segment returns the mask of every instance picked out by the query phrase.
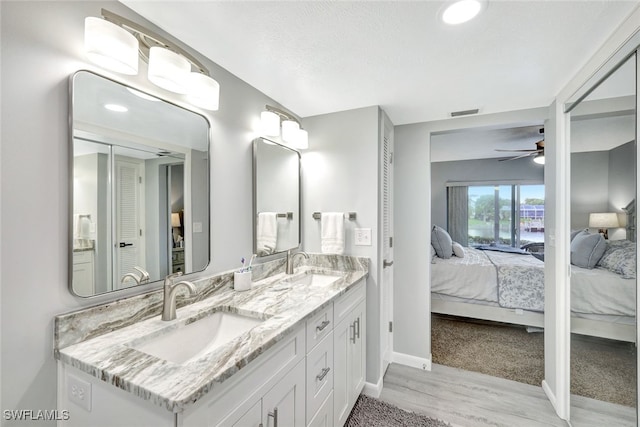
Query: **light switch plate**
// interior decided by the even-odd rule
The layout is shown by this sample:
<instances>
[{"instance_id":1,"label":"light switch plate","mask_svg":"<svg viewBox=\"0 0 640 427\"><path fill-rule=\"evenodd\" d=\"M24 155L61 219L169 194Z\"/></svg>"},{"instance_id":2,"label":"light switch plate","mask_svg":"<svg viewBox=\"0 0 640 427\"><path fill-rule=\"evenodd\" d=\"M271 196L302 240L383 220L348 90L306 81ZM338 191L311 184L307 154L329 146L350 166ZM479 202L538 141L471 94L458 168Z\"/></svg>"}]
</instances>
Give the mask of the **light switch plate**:
<instances>
[{"instance_id":1,"label":"light switch plate","mask_svg":"<svg viewBox=\"0 0 640 427\"><path fill-rule=\"evenodd\" d=\"M371 228L354 228L355 238L355 245L360 246L372 246L371 239Z\"/></svg>"},{"instance_id":2,"label":"light switch plate","mask_svg":"<svg viewBox=\"0 0 640 427\"><path fill-rule=\"evenodd\" d=\"M193 225L193 231L194 233L198 233L202 232L202 223L200 222L194 222Z\"/></svg>"}]
</instances>

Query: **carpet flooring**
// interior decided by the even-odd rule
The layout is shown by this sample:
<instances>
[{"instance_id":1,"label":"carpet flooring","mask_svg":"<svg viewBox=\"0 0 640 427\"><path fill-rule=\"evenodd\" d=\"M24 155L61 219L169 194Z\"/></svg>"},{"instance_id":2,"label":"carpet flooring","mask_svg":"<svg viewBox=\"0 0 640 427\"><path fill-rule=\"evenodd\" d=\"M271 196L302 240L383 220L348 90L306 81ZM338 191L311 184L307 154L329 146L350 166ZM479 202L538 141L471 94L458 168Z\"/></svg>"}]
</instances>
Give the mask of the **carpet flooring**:
<instances>
[{"instance_id":1,"label":"carpet flooring","mask_svg":"<svg viewBox=\"0 0 640 427\"><path fill-rule=\"evenodd\" d=\"M542 332L528 333L524 327L476 320L472 320L433 314L432 319L432 362L440 364L539 386L544 378L544 336ZM572 335L571 350L571 393L582 396L633 407L636 401L636 350L634 344L602 339Z\"/></svg>"},{"instance_id":2,"label":"carpet flooring","mask_svg":"<svg viewBox=\"0 0 640 427\"><path fill-rule=\"evenodd\" d=\"M451 427L451 425L442 421L412 412L406 411L386 402L363 395L360 395L354 406L354 407L345 424L345 427Z\"/></svg>"}]
</instances>

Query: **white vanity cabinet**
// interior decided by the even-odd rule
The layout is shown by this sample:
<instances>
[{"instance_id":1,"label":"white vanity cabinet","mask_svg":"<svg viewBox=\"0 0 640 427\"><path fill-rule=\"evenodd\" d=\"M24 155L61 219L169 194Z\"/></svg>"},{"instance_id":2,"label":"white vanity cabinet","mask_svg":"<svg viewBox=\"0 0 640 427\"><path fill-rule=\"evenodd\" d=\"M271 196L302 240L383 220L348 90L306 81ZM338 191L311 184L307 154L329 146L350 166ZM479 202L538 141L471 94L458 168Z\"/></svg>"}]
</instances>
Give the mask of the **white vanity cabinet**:
<instances>
[{"instance_id":1,"label":"white vanity cabinet","mask_svg":"<svg viewBox=\"0 0 640 427\"><path fill-rule=\"evenodd\" d=\"M366 319L366 309L364 281L352 292L348 293L334 304L334 314L337 322L334 332L334 426L338 427L343 426L364 386L365 381Z\"/></svg>"},{"instance_id":2,"label":"white vanity cabinet","mask_svg":"<svg viewBox=\"0 0 640 427\"><path fill-rule=\"evenodd\" d=\"M140 399L125 391L58 361L58 409L70 410L70 419L59 422L59 426L103 426L206 427L342 427L364 385L365 366L366 306L365 280L361 280L344 294L318 311L254 360L220 384L214 384L211 390L181 412L173 413L156 402Z\"/></svg>"},{"instance_id":3,"label":"white vanity cabinet","mask_svg":"<svg viewBox=\"0 0 640 427\"><path fill-rule=\"evenodd\" d=\"M73 259L72 261L73 269L73 288L76 293L83 296L92 295L95 293L94 275L94 251L85 250L87 251L74 251L72 255Z\"/></svg>"}]
</instances>

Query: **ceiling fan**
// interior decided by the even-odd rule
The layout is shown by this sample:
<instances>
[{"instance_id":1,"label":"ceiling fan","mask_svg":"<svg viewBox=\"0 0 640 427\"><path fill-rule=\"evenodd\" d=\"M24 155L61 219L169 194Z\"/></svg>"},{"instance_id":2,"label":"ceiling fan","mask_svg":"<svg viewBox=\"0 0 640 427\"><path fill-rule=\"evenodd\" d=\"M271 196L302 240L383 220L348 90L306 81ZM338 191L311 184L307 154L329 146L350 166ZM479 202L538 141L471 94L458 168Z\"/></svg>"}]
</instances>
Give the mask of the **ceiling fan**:
<instances>
[{"instance_id":1,"label":"ceiling fan","mask_svg":"<svg viewBox=\"0 0 640 427\"><path fill-rule=\"evenodd\" d=\"M536 142L535 145L535 149L516 149L512 150L506 149L495 149L495 151L502 152L523 153L525 154L519 154L512 157L499 159L498 161L509 161L532 156L534 161L539 164L544 164L544 139ZM544 134L544 129L540 129L539 133Z\"/></svg>"}]
</instances>

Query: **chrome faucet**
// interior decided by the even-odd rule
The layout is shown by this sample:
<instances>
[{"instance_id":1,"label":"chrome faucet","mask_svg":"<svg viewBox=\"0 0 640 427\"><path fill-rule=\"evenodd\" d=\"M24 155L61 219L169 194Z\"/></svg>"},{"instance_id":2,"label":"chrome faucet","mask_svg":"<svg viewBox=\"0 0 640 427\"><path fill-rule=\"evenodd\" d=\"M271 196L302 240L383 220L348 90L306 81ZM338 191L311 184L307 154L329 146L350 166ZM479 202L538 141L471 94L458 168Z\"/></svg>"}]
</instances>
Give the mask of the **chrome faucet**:
<instances>
[{"instance_id":1,"label":"chrome faucet","mask_svg":"<svg viewBox=\"0 0 640 427\"><path fill-rule=\"evenodd\" d=\"M190 290L190 294L193 295L197 292L194 284L188 281L183 281L173 284L173 278L179 277L184 273L178 272L166 276L164 283L164 298L162 316L162 321L168 321L176 319L176 299L177 289L182 285L186 286Z\"/></svg>"},{"instance_id":2,"label":"chrome faucet","mask_svg":"<svg viewBox=\"0 0 640 427\"><path fill-rule=\"evenodd\" d=\"M137 285L139 285L149 283L150 279L149 273L143 269L139 267L135 266L134 269L138 271L140 273L140 277L139 277L133 273L126 273L126 274L122 276L121 281L122 285L128 278L130 278L135 281Z\"/></svg>"},{"instance_id":3,"label":"chrome faucet","mask_svg":"<svg viewBox=\"0 0 640 427\"><path fill-rule=\"evenodd\" d=\"M293 254L292 255L291 250L287 250L286 265L286 274L291 276L294 272L294 258L298 255L302 255L306 258L304 259L309 259L309 255L305 252L301 251Z\"/></svg>"}]
</instances>

